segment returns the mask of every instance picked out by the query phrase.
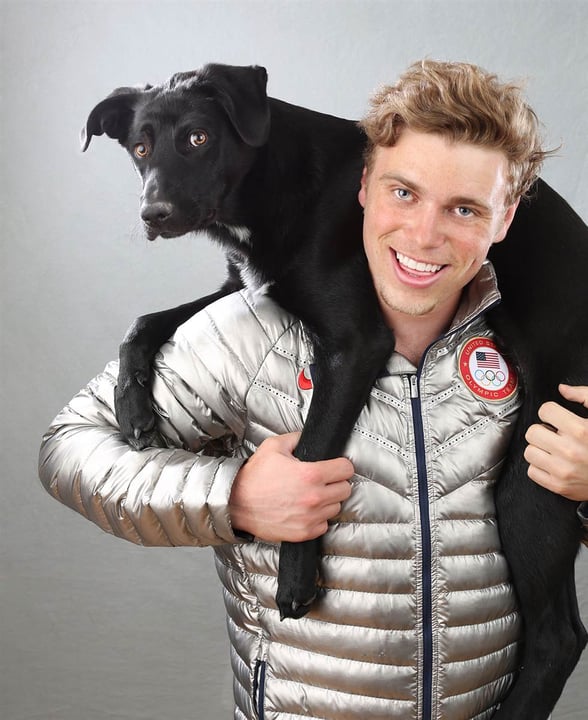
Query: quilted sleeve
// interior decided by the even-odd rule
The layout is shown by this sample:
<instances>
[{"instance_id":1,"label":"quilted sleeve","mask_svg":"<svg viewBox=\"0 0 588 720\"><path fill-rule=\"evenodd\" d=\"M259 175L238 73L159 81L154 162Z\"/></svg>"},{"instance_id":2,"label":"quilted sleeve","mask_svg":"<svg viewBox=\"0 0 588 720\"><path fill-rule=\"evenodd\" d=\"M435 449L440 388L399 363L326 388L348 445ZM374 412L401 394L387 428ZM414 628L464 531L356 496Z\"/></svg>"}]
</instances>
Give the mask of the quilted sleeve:
<instances>
[{"instance_id":1,"label":"quilted sleeve","mask_svg":"<svg viewBox=\"0 0 588 720\"><path fill-rule=\"evenodd\" d=\"M113 410L113 397L117 365L111 362L105 370L80 391L55 419L43 438L39 461L39 473L42 483L53 496L108 532L135 543L151 546L191 545L196 547L237 541L230 524L227 508L232 482L244 459L207 453L207 445L214 440L222 444L232 441L230 432L214 414L201 403L192 420L192 431L187 438L185 428L175 429L173 422L174 416L184 414L175 405L181 401L168 390L159 390L160 410L168 413L168 418L162 422L156 444L141 451L135 451L120 437Z\"/></svg>"},{"instance_id":2,"label":"quilted sleeve","mask_svg":"<svg viewBox=\"0 0 588 720\"><path fill-rule=\"evenodd\" d=\"M179 330L160 352L154 369L153 400L158 419L156 439L151 447L138 452L126 444L119 432L114 410L114 393L118 364L113 362L74 397L56 417L42 440L39 462L39 478L50 494L108 532L135 543L153 546L202 546L243 541L233 534L227 508L233 479L245 460L241 445L246 419L243 399L250 385L253 369L236 360L234 352L204 314Z\"/></svg>"}]
</instances>

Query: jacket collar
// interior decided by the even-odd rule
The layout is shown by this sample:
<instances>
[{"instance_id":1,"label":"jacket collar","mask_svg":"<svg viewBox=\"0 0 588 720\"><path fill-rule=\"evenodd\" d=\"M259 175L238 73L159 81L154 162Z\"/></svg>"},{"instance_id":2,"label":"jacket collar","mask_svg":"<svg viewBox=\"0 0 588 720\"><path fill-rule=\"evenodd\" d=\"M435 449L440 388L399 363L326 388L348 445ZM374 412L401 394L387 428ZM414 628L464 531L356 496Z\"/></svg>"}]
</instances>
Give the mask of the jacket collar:
<instances>
[{"instance_id":1,"label":"jacket collar","mask_svg":"<svg viewBox=\"0 0 588 720\"><path fill-rule=\"evenodd\" d=\"M475 318L485 312L500 301L501 297L494 269L490 261L486 260L476 276L464 289L459 307L447 332L453 332L466 326Z\"/></svg>"},{"instance_id":2,"label":"jacket collar","mask_svg":"<svg viewBox=\"0 0 588 720\"><path fill-rule=\"evenodd\" d=\"M491 307L500 302L501 296L498 288L496 274L490 261L486 260L475 277L464 289L458 309L449 328L441 337L454 333L465 327ZM417 368L408 360L395 351L380 374L380 378L387 375L410 374L417 372Z\"/></svg>"}]
</instances>

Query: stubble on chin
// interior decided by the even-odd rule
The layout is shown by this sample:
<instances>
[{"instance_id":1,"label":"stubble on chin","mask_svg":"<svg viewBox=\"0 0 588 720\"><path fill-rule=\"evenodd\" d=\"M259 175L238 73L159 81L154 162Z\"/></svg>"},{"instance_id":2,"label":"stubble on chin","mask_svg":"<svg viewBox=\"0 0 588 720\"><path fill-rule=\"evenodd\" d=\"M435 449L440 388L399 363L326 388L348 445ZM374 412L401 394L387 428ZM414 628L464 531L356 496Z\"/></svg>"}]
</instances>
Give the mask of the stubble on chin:
<instances>
[{"instance_id":1,"label":"stubble on chin","mask_svg":"<svg viewBox=\"0 0 588 720\"><path fill-rule=\"evenodd\" d=\"M380 302L383 307L384 312L389 311L406 315L412 317L420 317L432 313L438 304L430 298L426 298L400 299L386 288L382 288L379 294Z\"/></svg>"}]
</instances>

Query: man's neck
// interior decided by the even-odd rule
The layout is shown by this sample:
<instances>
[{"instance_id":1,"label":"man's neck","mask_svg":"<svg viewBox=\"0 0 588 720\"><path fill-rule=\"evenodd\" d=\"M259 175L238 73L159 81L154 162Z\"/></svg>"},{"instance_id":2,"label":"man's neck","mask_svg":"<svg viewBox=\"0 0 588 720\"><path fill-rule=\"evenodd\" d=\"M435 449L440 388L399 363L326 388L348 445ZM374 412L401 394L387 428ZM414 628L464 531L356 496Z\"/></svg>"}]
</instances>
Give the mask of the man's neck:
<instances>
[{"instance_id":1,"label":"man's neck","mask_svg":"<svg viewBox=\"0 0 588 720\"><path fill-rule=\"evenodd\" d=\"M388 313L388 320L395 337L395 350L417 367L427 347L444 333L450 325L457 309L455 307L450 313L446 313L418 316L414 316L398 313Z\"/></svg>"},{"instance_id":2,"label":"man's neck","mask_svg":"<svg viewBox=\"0 0 588 720\"><path fill-rule=\"evenodd\" d=\"M406 328L401 332L395 331L396 344L395 345L395 350L411 362L413 365L418 366L421 358L426 349L442 332L445 328L444 327L436 331L425 334L420 328L415 327L413 333Z\"/></svg>"}]
</instances>

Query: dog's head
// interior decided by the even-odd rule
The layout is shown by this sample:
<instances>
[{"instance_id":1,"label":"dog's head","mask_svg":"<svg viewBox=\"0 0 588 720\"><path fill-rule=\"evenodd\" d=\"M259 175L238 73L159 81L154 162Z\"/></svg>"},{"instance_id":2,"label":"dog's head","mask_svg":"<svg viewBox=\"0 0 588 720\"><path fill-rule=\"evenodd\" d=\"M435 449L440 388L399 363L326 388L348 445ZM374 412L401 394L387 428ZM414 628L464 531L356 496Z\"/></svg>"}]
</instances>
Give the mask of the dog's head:
<instances>
[{"instance_id":1,"label":"dog's head","mask_svg":"<svg viewBox=\"0 0 588 720\"><path fill-rule=\"evenodd\" d=\"M176 74L160 86L124 87L115 90L92 110L82 131L82 151L86 150L93 136L105 134L116 140L127 149L142 180L141 215L146 227L148 238L176 236L210 227L214 223L241 224L243 220L235 215L240 183L253 166L257 152L268 140L270 127L270 110L266 92L267 74L264 68L255 66L243 67L210 64L197 71Z\"/></svg>"}]
</instances>

